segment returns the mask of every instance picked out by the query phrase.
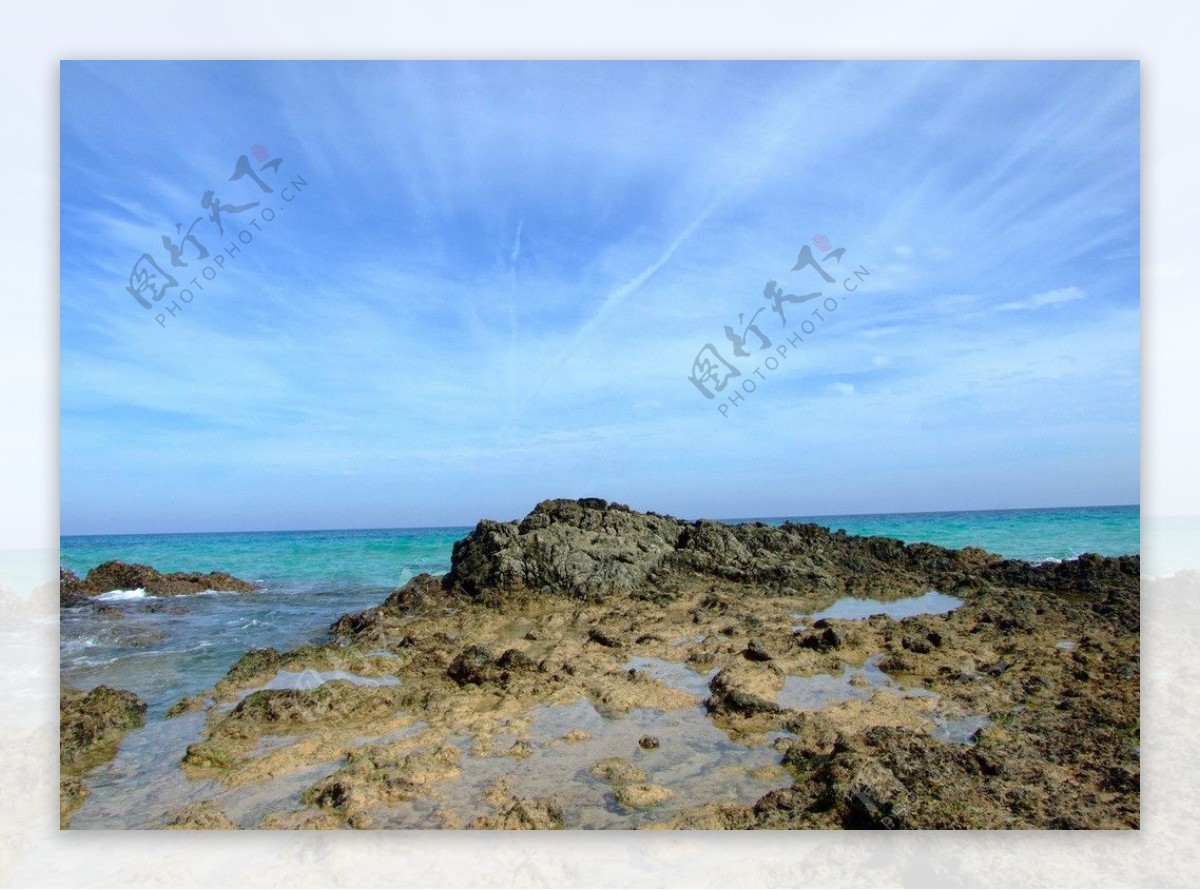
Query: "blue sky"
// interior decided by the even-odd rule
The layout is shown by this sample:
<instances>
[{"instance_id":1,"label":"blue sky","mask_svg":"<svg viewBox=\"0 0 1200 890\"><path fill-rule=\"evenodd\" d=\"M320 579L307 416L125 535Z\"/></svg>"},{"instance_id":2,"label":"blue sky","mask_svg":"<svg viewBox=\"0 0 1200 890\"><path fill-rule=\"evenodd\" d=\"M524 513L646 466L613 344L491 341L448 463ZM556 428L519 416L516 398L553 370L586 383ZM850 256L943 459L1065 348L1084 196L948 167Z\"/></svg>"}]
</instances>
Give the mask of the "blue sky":
<instances>
[{"instance_id":1,"label":"blue sky","mask_svg":"<svg viewBox=\"0 0 1200 890\"><path fill-rule=\"evenodd\" d=\"M61 524L63 534L450 525L523 515L541 498L594 495L680 516L766 516L1131 503L1139 501L1139 71L1137 63L73 63L61 65ZM762 294L769 279L796 296L818 291L839 301L769 372L764 364L822 301L785 305L786 326ZM709 401L687 378L706 343L743 373ZM125 288L143 252L179 282L147 311ZM801 248L820 234L844 250L827 285L812 268L792 271ZM281 163L258 173L271 192L230 175L256 144ZM740 360L723 330L762 309L756 320L771 348L750 334ZM175 268L161 238L192 228L208 259L187 242ZM259 205L222 214L223 236L200 202L210 189L224 206ZM254 239L216 268L213 260L244 231ZM182 304L179 293L208 265L213 275ZM852 295L842 284L853 268L869 270ZM756 384L737 404L727 398L748 380Z\"/></svg>"}]
</instances>

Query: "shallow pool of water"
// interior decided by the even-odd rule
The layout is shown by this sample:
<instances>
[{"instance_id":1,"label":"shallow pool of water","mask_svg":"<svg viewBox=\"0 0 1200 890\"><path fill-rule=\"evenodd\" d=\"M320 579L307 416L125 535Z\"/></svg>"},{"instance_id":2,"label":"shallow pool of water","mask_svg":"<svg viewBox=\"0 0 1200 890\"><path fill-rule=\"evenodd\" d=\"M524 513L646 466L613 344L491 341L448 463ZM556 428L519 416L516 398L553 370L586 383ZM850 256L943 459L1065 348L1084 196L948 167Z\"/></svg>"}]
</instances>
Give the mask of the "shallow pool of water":
<instances>
[{"instance_id":1,"label":"shallow pool of water","mask_svg":"<svg viewBox=\"0 0 1200 890\"><path fill-rule=\"evenodd\" d=\"M666 685L689 694L703 698L709 695L708 683L716 673L715 669L704 672L697 671L687 664L653 657L639 657L630 658L623 667L627 670L636 670L658 679Z\"/></svg>"},{"instance_id":2,"label":"shallow pool of water","mask_svg":"<svg viewBox=\"0 0 1200 890\"><path fill-rule=\"evenodd\" d=\"M840 599L824 610L811 615L799 615L795 617L814 621L826 618L848 620L866 619L874 615L882 614L897 620L924 614L942 614L953 611L961 606L963 601L956 597L933 590L919 596L887 601L872 599L847 597ZM805 625L797 625L795 630L806 629Z\"/></svg>"},{"instance_id":3,"label":"shallow pool of water","mask_svg":"<svg viewBox=\"0 0 1200 890\"><path fill-rule=\"evenodd\" d=\"M817 711L834 704L852 699L869 699L877 688L894 686L893 681L877 667L883 655L878 655L870 657L862 668L845 667L841 676L818 674L802 676L788 675L777 697L778 704L787 708L806 711Z\"/></svg>"},{"instance_id":4,"label":"shallow pool of water","mask_svg":"<svg viewBox=\"0 0 1200 890\"><path fill-rule=\"evenodd\" d=\"M969 745L974 743L974 734L980 729L991 723L985 715L974 715L952 719L935 714L933 718L935 725L931 732L933 737L946 742Z\"/></svg>"},{"instance_id":5,"label":"shallow pool of water","mask_svg":"<svg viewBox=\"0 0 1200 890\"><path fill-rule=\"evenodd\" d=\"M208 800L243 828L254 828L265 815L273 811L298 807L301 794L315 783L338 768L340 761L319 762L261 784L229 789L216 780L189 780L178 764L188 744L198 740L204 720L204 714L188 714L169 720L154 720L125 738L115 759L84 776L90 793L79 811L70 820L71 829L161 828L172 814L192 803ZM283 737L263 738L262 754L291 740Z\"/></svg>"},{"instance_id":6,"label":"shallow pool of water","mask_svg":"<svg viewBox=\"0 0 1200 890\"><path fill-rule=\"evenodd\" d=\"M400 680L393 676L371 677L355 674L340 670L322 671L307 669L299 672L287 671L279 671L275 677L264 686L246 692L261 690L312 690L327 682L338 680L346 680L358 686L366 686L370 687L399 685Z\"/></svg>"},{"instance_id":7,"label":"shallow pool of water","mask_svg":"<svg viewBox=\"0 0 1200 890\"><path fill-rule=\"evenodd\" d=\"M521 736L534 750L526 759L463 753L460 778L438 785L436 799L416 801L373 814L380 827L403 828L439 827L445 818L459 827L494 809L482 796L496 781L507 779L510 794L526 797L551 797L562 809L566 829L628 828L664 821L682 811L717 799L751 804L770 791L790 785L791 779L779 766L780 756L770 743L786 732L763 735L756 746L735 742L714 726L701 706L665 712L647 708L635 709L627 715L603 716L586 697L568 705L543 705L534 709L528 731ZM612 785L590 773L591 766L608 757L623 757L645 773L645 781L671 789L673 796L657 805L639 810L617 803ZM491 741L497 756L519 738L500 734ZM658 748L646 750L638 742L645 736L658 738ZM580 729L588 736L580 741L565 741L563 736ZM455 740L465 752L471 751L471 739Z\"/></svg>"}]
</instances>

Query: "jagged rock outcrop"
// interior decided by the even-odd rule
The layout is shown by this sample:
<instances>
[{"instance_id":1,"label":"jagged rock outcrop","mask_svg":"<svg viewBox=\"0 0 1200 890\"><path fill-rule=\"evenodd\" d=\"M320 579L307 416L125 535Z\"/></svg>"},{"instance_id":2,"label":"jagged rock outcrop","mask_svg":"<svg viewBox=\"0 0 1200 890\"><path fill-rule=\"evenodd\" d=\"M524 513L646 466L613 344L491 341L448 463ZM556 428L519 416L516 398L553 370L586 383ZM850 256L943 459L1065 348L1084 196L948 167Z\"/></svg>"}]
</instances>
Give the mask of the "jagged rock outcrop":
<instances>
[{"instance_id":1,"label":"jagged rock outcrop","mask_svg":"<svg viewBox=\"0 0 1200 890\"><path fill-rule=\"evenodd\" d=\"M777 527L758 522L732 526L709 520L690 522L652 513L642 513L596 498L542 501L520 522L483 521L454 547L451 570L444 582L449 589L472 599L496 600L517 593L556 594L590 601L614 594L669 594L681 583L697 577L751 587L768 595L802 596L828 594L868 596L881 591L919 593L934 587L947 593L997 585L1039 588L1065 594L1136 588L1139 566L1137 557L1105 558L1088 554L1069 562L1037 564L1005 559L976 548L952 550L925 543L908 544L891 538L854 536L813 524L786 523Z\"/></svg>"},{"instance_id":2,"label":"jagged rock outcrop","mask_svg":"<svg viewBox=\"0 0 1200 890\"><path fill-rule=\"evenodd\" d=\"M641 589L650 573L678 546L682 528L677 519L633 512L626 506L595 499L542 501L521 523L481 521L469 537L455 544L449 583L471 596L520 590L562 594L585 599Z\"/></svg>"}]
</instances>

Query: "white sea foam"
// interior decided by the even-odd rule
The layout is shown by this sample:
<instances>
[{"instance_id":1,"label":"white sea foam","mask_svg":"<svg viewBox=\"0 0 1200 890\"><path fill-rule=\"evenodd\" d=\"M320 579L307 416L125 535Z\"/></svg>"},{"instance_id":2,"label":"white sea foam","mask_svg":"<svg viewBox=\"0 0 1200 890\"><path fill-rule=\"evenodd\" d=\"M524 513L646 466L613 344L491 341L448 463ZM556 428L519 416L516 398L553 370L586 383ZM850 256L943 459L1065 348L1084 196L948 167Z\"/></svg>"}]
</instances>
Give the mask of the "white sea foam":
<instances>
[{"instance_id":1,"label":"white sea foam","mask_svg":"<svg viewBox=\"0 0 1200 890\"><path fill-rule=\"evenodd\" d=\"M94 647L98 645L98 639L94 636L89 636L63 640L60 650L64 653L72 653L82 651Z\"/></svg>"},{"instance_id":2,"label":"white sea foam","mask_svg":"<svg viewBox=\"0 0 1200 890\"><path fill-rule=\"evenodd\" d=\"M108 602L113 601L119 601L139 599L157 599L158 597L147 595L143 588L128 590L117 590L111 591L98 595L95 599Z\"/></svg>"}]
</instances>

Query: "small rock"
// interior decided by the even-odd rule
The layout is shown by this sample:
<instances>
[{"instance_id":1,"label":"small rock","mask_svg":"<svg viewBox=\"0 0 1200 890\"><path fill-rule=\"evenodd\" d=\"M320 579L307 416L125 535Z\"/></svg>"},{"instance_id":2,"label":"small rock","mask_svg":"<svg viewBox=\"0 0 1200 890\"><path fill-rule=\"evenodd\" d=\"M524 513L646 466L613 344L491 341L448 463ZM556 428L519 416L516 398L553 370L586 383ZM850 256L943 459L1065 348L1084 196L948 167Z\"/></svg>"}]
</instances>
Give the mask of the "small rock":
<instances>
[{"instance_id":1,"label":"small rock","mask_svg":"<svg viewBox=\"0 0 1200 890\"><path fill-rule=\"evenodd\" d=\"M491 784L484 792L482 796L485 801L494 806L502 806L511 796L511 780L507 777L502 777Z\"/></svg>"},{"instance_id":2,"label":"small rock","mask_svg":"<svg viewBox=\"0 0 1200 890\"><path fill-rule=\"evenodd\" d=\"M522 651L514 648L506 650L501 656L497 663L500 668L509 671L536 671L540 668L536 662Z\"/></svg>"},{"instance_id":3,"label":"small rock","mask_svg":"<svg viewBox=\"0 0 1200 890\"><path fill-rule=\"evenodd\" d=\"M987 665L982 668L983 672L991 676L995 677L999 676L1008 670L1012 666L1009 661L1001 659L991 664Z\"/></svg>"},{"instance_id":4,"label":"small rock","mask_svg":"<svg viewBox=\"0 0 1200 890\"><path fill-rule=\"evenodd\" d=\"M183 714L201 710L204 706L204 700L203 696L184 696L170 707L166 713L166 718L172 718Z\"/></svg>"},{"instance_id":5,"label":"small rock","mask_svg":"<svg viewBox=\"0 0 1200 890\"><path fill-rule=\"evenodd\" d=\"M788 723L786 728L797 736L791 740L785 740L787 746L784 751L783 764L789 767L802 770L810 769L814 759L828 756L833 751L839 735L827 719L817 714L802 713Z\"/></svg>"},{"instance_id":6,"label":"small rock","mask_svg":"<svg viewBox=\"0 0 1200 890\"><path fill-rule=\"evenodd\" d=\"M801 647L823 652L838 648L844 645L845 641L844 635L834 627L825 624L823 619L814 624L814 631L820 632L809 632L796 635L797 642Z\"/></svg>"},{"instance_id":7,"label":"small rock","mask_svg":"<svg viewBox=\"0 0 1200 890\"><path fill-rule=\"evenodd\" d=\"M927 654L933 650L928 640L909 635L905 635L902 639L901 643L903 648L917 654Z\"/></svg>"},{"instance_id":8,"label":"small rock","mask_svg":"<svg viewBox=\"0 0 1200 890\"><path fill-rule=\"evenodd\" d=\"M277 673L282 666L280 654L275 648L251 649L242 656L229 670L219 684L229 688L252 684L261 679L264 683Z\"/></svg>"},{"instance_id":9,"label":"small rock","mask_svg":"<svg viewBox=\"0 0 1200 890\"><path fill-rule=\"evenodd\" d=\"M646 777L643 771L625 758L617 757L610 757L599 761L590 768L591 774L608 782L613 785L619 785L635 783L644 781Z\"/></svg>"},{"instance_id":10,"label":"small rock","mask_svg":"<svg viewBox=\"0 0 1200 890\"><path fill-rule=\"evenodd\" d=\"M449 665L446 673L461 687L469 684L481 685L499 678L500 671L491 652L481 646L469 646L460 652Z\"/></svg>"},{"instance_id":11,"label":"small rock","mask_svg":"<svg viewBox=\"0 0 1200 890\"><path fill-rule=\"evenodd\" d=\"M760 641L756 639L751 639L742 654L747 660L763 662L772 660L773 656L767 651Z\"/></svg>"},{"instance_id":12,"label":"small rock","mask_svg":"<svg viewBox=\"0 0 1200 890\"><path fill-rule=\"evenodd\" d=\"M471 822L467 828L475 830L550 830L563 828L562 810L558 805L549 800L514 797L492 815L479 817Z\"/></svg>"},{"instance_id":13,"label":"small rock","mask_svg":"<svg viewBox=\"0 0 1200 890\"><path fill-rule=\"evenodd\" d=\"M237 830L238 826L231 821L226 815L209 802L202 802L188 806L172 817L165 827L166 830Z\"/></svg>"},{"instance_id":14,"label":"small rock","mask_svg":"<svg viewBox=\"0 0 1200 890\"><path fill-rule=\"evenodd\" d=\"M343 827L343 821L337 814L326 812L307 810L271 813L267 815L259 825L258 829L271 830L331 830Z\"/></svg>"},{"instance_id":15,"label":"small rock","mask_svg":"<svg viewBox=\"0 0 1200 890\"><path fill-rule=\"evenodd\" d=\"M507 756L511 756L520 759L528 758L534 754L534 750L532 746L529 742L522 740L518 740L506 752Z\"/></svg>"},{"instance_id":16,"label":"small rock","mask_svg":"<svg viewBox=\"0 0 1200 890\"><path fill-rule=\"evenodd\" d=\"M588 639L602 646L610 648L617 648L621 646L621 642L616 638L597 628L593 628L588 631Z\"/></svg>"},{"instance_id":17,"label":"small rock","mask_svg":"<svg viewBox=\"0 0 1200 890\"><path fill-rule=\"evenodd\" d=\"M614 795L617 801L625 806L635 808L647 808L660 804L674 796L674 792L660 785L641 783L632 783L615 788Z\"/></svg>"},{"instance_id":18,"label":"small rock","mask_svg":"<svg viewBox=\"0 0 1200 890\"><path fill-rule=\"evenodd\" d=\"M655 736L646 735L640 738L638 742L640 747L646 750L652 750L660 748L660 740Z\"/></svg>"},{"instance_id":19,"label":"small rock","mask_svg":"<svg viewBox=\"0 0 1200 890\"><path fill-rule=\"evenodd\" d=\"M907 811L908 791L892 772L876 760L864 762L849 762L851 780L837 790L841 791L840 808L844 808L843 823L846 828L892 829L904 827Z\"/></svg>"},{"instance_id":20,"label":"small rock","mask_svg":"<svg viewBox=\"0 0 1200 890\"><path fill-rule=\"evenodd\" d=\"M82 581L68 570L60 569L60 596L64 593L72 597L78 595L90 596L116 590L144 589L149 595L168 596L200 593L210 590L245 593L253 591L254 585L223 572L202 573L192 572L176 572L164 574L149 566L110 560L92 569Z\"/></svg>"},{"instance_id":21,"label":"small rock","mask_svg":"<svg viewBox=\"0 0 1200 890\"><path fill-rule=\"evenodd\" d=\"M772 664L740 662L719 672L708 684L712 694L707 703L709 711L715 713L735 713L744 716L778 713L782 710L776 702L776 698L784 683L783 673Z\"/></svg>"}]
</instances>

